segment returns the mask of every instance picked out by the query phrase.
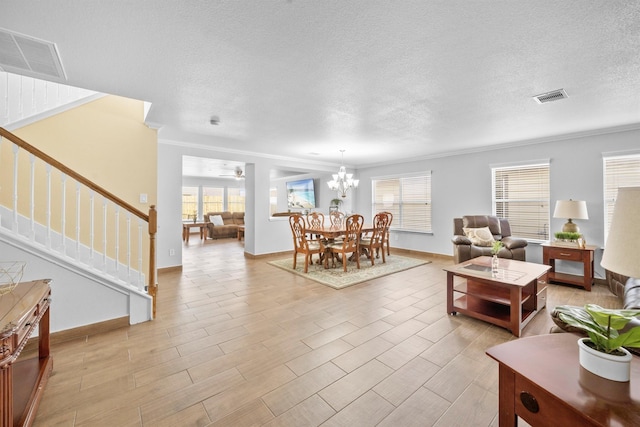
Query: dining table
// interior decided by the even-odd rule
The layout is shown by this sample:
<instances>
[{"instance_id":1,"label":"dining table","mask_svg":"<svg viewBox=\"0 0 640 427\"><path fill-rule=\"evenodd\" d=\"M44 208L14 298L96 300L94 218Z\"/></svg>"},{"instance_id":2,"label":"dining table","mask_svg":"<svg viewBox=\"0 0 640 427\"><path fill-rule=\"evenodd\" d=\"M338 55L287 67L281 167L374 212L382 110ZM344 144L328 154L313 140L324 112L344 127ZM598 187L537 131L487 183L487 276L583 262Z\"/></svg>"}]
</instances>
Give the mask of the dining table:
<instances>
[{"instance_id":1,"label":"dining table","mask_svg":"<svg viewBox=\"0 0 640 427\"><path fill-rule=\"evenodd\" d=\"M339 227L332 225L329 226L305 228L305 234L312 236L318 236L330 242L338 238L347 234L347 228L343 225ZM361 227L360 236L373 231L374 227L372 224L366 224ZM365 249L361 247L359 255L360 256L364 255L368 257L369 256ZM354 262L356 254L354 254L348 259ZM322 257L318 262L322 263ZM327 256L328 254L323 255Z\"/></svg>"}]
</instances>

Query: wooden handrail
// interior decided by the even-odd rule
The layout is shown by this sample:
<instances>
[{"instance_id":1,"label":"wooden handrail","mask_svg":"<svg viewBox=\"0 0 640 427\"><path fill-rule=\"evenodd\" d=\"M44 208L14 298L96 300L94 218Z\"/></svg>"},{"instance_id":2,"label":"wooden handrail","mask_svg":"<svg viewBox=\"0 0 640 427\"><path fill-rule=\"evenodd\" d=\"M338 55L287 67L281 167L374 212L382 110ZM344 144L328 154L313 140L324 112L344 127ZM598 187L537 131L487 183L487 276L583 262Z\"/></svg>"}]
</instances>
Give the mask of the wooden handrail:
<instances>
[{"instance_id":1,"label":"wooden handrail","mask_svg":"<svg viewBox=\"0 0 640 427\"><path fill-rule=\"evenodd\" d=\"M66 175L70 177L101 195L107 199L120 206L146 222L149 222L149 215L141 211L88 179L84 177L65 165L5 129L0 126L0 136L4 137L23 149L59 170Z\"/></svg>"}]
</instances>

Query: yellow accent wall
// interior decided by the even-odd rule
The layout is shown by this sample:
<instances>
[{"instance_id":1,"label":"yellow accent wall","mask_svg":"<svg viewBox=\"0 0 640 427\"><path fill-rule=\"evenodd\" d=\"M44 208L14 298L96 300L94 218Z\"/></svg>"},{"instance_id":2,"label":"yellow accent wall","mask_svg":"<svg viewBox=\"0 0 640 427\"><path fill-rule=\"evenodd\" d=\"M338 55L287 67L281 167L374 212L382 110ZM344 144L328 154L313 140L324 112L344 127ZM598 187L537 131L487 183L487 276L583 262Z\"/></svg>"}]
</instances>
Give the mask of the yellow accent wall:
<instances>
[{"instance_id":1,"label":"yellow accent wall","mask_svg":"<svg viewBox=\"0 0 640 427\"><path fill-rule=\"evenodd\" d=\"M142 101L109 95L81 106L16 130L13 133L77 172L144 212L148 211L149 206L157 202L157 132L148 128L144 123L144 105ZM148 204L139 204L139 193L148 194Z\"/></svg>"}]
</instances>

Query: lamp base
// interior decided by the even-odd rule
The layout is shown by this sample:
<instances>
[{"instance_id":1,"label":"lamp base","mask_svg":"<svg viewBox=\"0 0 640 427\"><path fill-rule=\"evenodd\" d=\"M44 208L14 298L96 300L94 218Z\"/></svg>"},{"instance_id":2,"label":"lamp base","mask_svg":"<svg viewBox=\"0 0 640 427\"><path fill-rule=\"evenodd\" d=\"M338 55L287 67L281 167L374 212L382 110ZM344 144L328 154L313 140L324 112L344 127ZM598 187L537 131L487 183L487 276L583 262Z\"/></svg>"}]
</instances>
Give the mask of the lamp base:
<instances>
[{"instance_id":1,"label":"lamp base","mask_svg":"<svg viewBox=\"0 0 640 427\"><path fill-rule=\"evenodd\" d=\"M572 219L568 219L568 222L563 225L562 231L564 232L568 232L579 233L580 229L579 228L576 224L572 222Z\"/></svg>"}]
</instances>

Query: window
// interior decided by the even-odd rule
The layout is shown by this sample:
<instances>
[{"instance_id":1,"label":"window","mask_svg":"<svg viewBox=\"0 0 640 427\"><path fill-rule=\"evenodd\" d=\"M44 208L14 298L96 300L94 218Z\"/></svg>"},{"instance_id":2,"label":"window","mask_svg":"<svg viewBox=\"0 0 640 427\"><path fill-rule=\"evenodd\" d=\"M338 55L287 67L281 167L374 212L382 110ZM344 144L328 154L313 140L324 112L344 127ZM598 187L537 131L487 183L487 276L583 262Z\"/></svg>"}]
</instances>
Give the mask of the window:
<instances>
[{"instance_id":1,"label":"window","mask_svg":"<svg viewBox=\"0 0 640 427\"><path fill-rule=\"evenodd\" d=\"M393 213L392 228L398 230L424 232L432 232L431 217L431 171L419 175L382 177L372 179L373 195L373 215L379 212L386 211Z\"/></svg>"},{"instance_id":2,"label":"window","mask_svg":"<svg viewBox=\"0 0 640 427\"><path fill-rule=\"evenodd\" d=\"M194 214L197 218L198 208L198 187L182 187L182 220L193 220Z\"/></svg>"},{"instance_id":3,"label":"window","mask_svg":"<svg viewBox=\"0 0 640 427\"><path fill-rule=\"evenodd\" d=\"M227 201L227 210L231 212L245 212L245 188L228 188Z\"/></svg>"},{"instance_id":4,"label":"window","mask_svg":"<svg viewBox=\"0 0 640 427\"><path fill-rule=\"evenodd\" d=\"M640 186L640 154L631 154L633 155L605 156L603 159L604 163L603 167L604 177L604 217L605 243L607 237L615 202L617 196L618 188L623 187L632 187Z\"/></svg>"},{"instance_id":5,"label":"window","mask_svg":"<svg viewBox=\"0 0 640 427\"><path fill-rule=\"evenodd\" d=\"M550 206L549 197L550 199L549 161L536 164L492 168L493 202L494 215L508 219L511 229L512 235L532 240L544 241L549 239Z\"/></svg>"},{"instance_id":6,"label":"window","mask_svg":"<svg viewBox=\"0 0 640 427\"><path fill-rule=\"evenodd\" d=\"M203 213L214 212L219 212L224 211L224 188L203 187Z\"/></svg>"},{"instance_id":7,"label":"window","mask_svg":"<svg viewBox=\"0 0 640 427\"><path fill-rule=\"evenodd\" d=\"M273 216L277 211L277 188L270 188L270 215Z\"/></svg>"}]
</instances>

